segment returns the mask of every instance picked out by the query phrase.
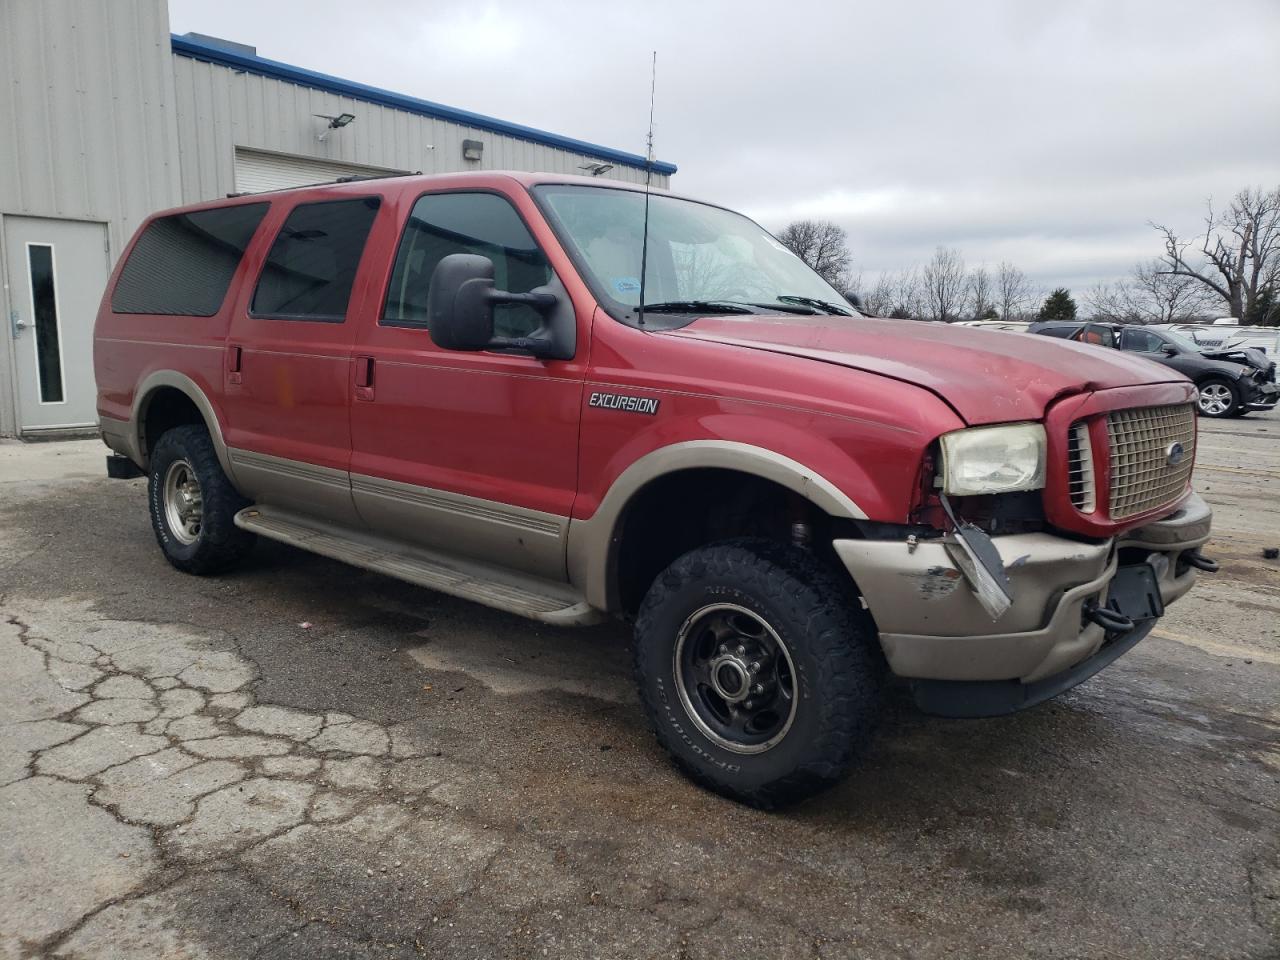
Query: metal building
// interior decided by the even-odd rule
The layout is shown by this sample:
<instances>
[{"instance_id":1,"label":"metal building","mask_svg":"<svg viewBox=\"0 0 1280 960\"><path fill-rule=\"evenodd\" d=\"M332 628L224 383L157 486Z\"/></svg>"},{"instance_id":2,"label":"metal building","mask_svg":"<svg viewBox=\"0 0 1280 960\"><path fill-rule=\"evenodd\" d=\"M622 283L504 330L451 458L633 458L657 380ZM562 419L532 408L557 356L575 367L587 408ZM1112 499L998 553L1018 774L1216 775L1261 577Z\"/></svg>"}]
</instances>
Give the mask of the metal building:
<instances>
[{"instance_id":1,"label":"metal building","mask_svg":"<svg viewBox=\"0 0 1280 960\"><path fill-rule=\"evenodd\" d=\"M0 436L29 436L90 428L97 423L92 365L92 325L109 271L141 219L158 209L225 195L319 182L353 174L509 169L578 173L606 167L611 178L643 183L647 173L644 157L260 58L253 47L198 35L170 36L166 0L2 0L0 6L0 311L5 321L0 343ZM666 187L675 165L653 162L653 185Z\"/></svg>"}]
</instances>

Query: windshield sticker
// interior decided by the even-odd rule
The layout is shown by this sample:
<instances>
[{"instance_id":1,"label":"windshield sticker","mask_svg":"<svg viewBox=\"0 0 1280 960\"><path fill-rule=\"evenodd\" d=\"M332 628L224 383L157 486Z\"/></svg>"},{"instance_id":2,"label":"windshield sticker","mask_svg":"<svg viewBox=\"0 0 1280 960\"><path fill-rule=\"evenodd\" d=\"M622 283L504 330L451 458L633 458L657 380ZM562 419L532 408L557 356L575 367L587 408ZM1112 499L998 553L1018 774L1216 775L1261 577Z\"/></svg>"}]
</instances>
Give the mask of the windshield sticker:
<instances>
[{"instance_id":1,"label":"windshield sticker","mask_svg":"<svg viewBox=\"0 0 1280 960\"><path fill-rule=\"evenodd\" d=\"M614 289L620 294L638 293L640 289L640 283L638 278L630 277L622 277L618 278L614 278L612 282Z\"/></svg>"},{"instance_id":2,"label":"windshield sticker","mask_svg":"<svg viewBox=\"0 0 1280 960\"><path fill-rule=\"evenodd\" d=\"M763 239L771 246L780 251L798 259L795 252L771 236L765 235Z\"/></svg>"}]
</instances>

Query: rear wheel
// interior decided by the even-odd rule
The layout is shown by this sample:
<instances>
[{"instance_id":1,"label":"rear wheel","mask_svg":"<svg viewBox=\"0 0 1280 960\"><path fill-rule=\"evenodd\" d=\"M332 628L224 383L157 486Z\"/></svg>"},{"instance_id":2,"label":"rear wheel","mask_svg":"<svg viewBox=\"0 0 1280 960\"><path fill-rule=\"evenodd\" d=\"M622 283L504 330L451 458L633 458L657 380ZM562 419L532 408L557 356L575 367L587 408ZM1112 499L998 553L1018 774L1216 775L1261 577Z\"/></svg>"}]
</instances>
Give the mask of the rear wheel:
<instances>
[{"instance_id":1,"label":"rear wheel","mask_svg":"<svg viewBox=\"0 0 1280 960\"><path fill-rule=\"evenodd\" d=\"M1201 414L1213 418L1231 417L1240 406L1239 394L1235 385L1225 378L1213 377L1198 383L1198 407Z\"/></svg>"},{"instance_id":2,"label":"rear wheel","mask_svg":"<svg viewBox=\"0 0 1280 960\"><path fill-rule=\"evenodd\" d=\"M706 546L682 556L657 578L646 597L636 624L635 661L642 701L659 740L689 777L711 789L756 807L773 807L800 800L833 784L843 776L870 735L880 715L886 669L873 628L846 584L807 552L762 540L741 540Z\"/></svg>"},{"instance_id":3,"label":"rear wheel","mask_svg":"<svg viewBox=\"0 0 1280 960\"><path fill-rule=\"evenodd\" d=\"M196 425L183 425L164 432L150 456L148 489L151 520L158 544L171 564L184 572L200 575L222 572L238 564L257 538L234 525L234 514L248 504L235 489L222 469L207 428Z\"/></svg>"}]
</instances>

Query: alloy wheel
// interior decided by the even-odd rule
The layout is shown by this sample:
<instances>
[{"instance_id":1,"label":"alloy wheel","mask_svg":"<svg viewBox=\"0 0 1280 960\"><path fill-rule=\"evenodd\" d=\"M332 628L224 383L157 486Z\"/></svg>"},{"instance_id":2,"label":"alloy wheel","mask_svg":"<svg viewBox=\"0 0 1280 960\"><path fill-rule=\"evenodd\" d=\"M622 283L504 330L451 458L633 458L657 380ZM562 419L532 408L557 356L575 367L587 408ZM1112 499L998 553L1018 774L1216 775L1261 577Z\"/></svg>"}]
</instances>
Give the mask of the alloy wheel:
<instances>
[{"instance_id":1,"label":"alloy wheel","mask_svg":"<svg viewBox=\"0 0 1280 960\"><path fill-rule=\"evenodd\" d=\"M1218 417L1231 409L1233 398L1230 390L1226 385L1217 383L1210 383L1199 389L1199 405L1201 410L1207 414Z\"/></svg>"}]
</instances>

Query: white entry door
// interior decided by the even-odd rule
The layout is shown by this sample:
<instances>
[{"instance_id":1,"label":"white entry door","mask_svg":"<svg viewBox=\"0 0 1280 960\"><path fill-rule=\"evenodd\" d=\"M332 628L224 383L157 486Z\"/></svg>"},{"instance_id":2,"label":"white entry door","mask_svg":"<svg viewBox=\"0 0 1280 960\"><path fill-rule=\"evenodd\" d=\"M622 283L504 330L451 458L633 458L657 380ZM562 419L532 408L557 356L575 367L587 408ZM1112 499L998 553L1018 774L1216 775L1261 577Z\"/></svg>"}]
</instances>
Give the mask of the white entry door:
<instances>
[{"instance_id":1,"label":"white entry door","mask_svg":"<svg viewBox=\"0 0 1280 960\"><path fill-rule=\"evenodd\" d=\"M105 224L99 223L7 216L3 219L11 314L7 324L16 363L16 403L19 431L24 434L97 425L96 392L92 361L93 331L96 314L110 271Z\"/></svg>"}]
</instances>

